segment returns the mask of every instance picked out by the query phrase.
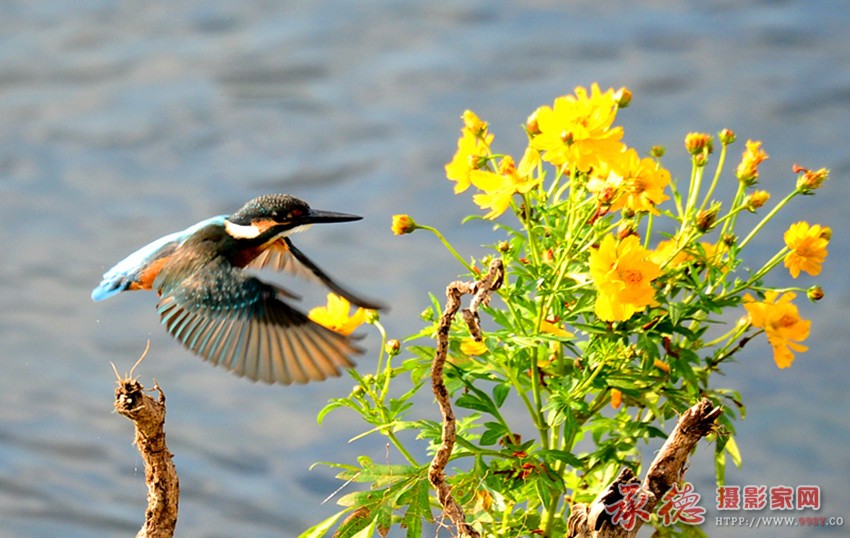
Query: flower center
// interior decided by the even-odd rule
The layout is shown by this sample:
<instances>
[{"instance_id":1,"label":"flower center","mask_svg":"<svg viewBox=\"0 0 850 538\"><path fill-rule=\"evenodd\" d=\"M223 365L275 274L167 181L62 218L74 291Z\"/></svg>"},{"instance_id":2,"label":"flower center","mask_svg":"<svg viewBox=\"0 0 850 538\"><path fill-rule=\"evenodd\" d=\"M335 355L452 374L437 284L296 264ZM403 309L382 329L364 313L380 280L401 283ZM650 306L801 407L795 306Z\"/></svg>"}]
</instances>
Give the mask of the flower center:
<instances>
[{"instance_id":1,"label":"flower center","mask_svg":"<svg viewBox=\"0 0 850 538\"><path fill-rule=\"evenodd\" d=\"M628 193L635 195L640 195L646 191L646 186L644 182L641 178L637 177L633 177L628 181L626 182Z\"/></svg>"},{"instance_id":2,"label":"flower center","mask_svg":"<svg viewBox=\"0 0 850 538\"><path fill-rule=\"evenodd\" d=\"M797 318L790 314L783 314L775 323L775 327L780 328L786 328L794 326L797 322Z\"/></svg>"},{"instance_id":3,"label":"flower center","mask_svg":"<svg viewBox=\"0 0 850 538\"><path fill-rule=\"evenodd\" d=\"M643 278L641 272L636 270L628 269L621 272L620 273L621 278L626 284L634 286L640 284Z\"/></svg>"}]
</instances>

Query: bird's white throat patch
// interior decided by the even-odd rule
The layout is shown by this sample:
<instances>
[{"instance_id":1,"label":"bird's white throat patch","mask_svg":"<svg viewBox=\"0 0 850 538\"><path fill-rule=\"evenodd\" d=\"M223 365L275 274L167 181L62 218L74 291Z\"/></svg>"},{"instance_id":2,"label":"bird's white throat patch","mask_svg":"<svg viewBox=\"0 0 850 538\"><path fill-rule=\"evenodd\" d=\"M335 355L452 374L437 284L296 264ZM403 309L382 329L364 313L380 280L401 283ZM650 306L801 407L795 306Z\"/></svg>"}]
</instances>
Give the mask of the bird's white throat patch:
<instances>
[{"instance_id":1,"label":"bird's white throat patch","mask_svg":"<svg viewBox=\"0 0 850 538\"><path fill-rule=\"evenodd\" d=\"M250 239L255 238L262 233L261 229L252 225L242 225L234 223L228 220L225 220L225 229L228 234L237 239Z\"/></svg>"},{"instance_id":2,"label":"bird's white throat patch","mask_svg":"<svg viewBox=\"0 0 850 538\"><path fill-rule=\"evenodd\" d=\"M267 229L253 224L247 225L242 225L234 223L225 219L225 228L228 234L237 239L252 239L257 237ZM310 228L312 224L297 226L291 229L285 231L276 236L276 239L282 238L294 233L302 232Z\"/></svg>"}]
</instances>

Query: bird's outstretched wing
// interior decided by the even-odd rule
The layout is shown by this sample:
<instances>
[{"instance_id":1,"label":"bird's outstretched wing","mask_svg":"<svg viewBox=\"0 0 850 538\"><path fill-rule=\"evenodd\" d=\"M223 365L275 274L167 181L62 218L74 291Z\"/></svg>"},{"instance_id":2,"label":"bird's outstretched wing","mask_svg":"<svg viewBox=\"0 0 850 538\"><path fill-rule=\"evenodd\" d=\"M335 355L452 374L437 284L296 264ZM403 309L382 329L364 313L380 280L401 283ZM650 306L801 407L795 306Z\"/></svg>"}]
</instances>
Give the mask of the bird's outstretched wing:
<instances>
[{"instance_id":1,"label":"bird's outstretched wing","mask_svg":"<svg viewBox=\"0 0 850 538\"><path fill-rule=\"evenodd\" d=\"M294 246L288 236L279 239L270 245L247 266L251 268L257 269L268 268L286 271L296 276L321 283L338 295L342 296L354 305L368 309L375 310L385 309L385 305L359 297L336 282L302 252Z\"/></svg>"},{"instance_id":2,"label":"bird's outstretched wing","mask_svg":"<svg viewBox=\"0 0 850 538\"><path fill-rule=\"evenodd\" d=\"M339 376L340 369L354 366L348 355L362 352L348 337L325 328L281 300L281 290L243 272L221 259L209 264L201 271L184 280L165 282L157 308L166 329L186 347L214 365L220 365L238 375L270 383L303 383Z\"/></svg>"},{"instance_id":3,"label":"bird's outstretched wing","mask_svg":"<svg viewBox=\"0 0 850 538\"><path fill-rule=\"evenodd\" d=\"M100 283L92 292L91 296L94 301L101 301L128 289L133 288L133 284L137 282L146 268L157 260L168 255L185 242L187 238L200 229L211 224L221 224L226 219L227 215L220 215L200 222L184 230L167 235L140 248L123 259L105 273Z\"/></svg>"}]
</instances>

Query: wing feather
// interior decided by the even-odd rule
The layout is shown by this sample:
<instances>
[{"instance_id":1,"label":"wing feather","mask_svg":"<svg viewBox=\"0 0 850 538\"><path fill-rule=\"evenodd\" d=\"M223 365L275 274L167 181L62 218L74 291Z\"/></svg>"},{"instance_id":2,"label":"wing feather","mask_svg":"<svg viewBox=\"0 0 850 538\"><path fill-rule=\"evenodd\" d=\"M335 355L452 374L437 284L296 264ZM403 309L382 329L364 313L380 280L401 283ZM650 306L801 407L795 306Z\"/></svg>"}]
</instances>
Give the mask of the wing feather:
<instances>
[{"instance_id":1,"label":"wing feather","mask_svg":"<svg viewBox=\"0 0 850 538\"><path fill-rule=\"evenodd\" d=\"M346 336L326 329L282 300L285 293L231 266L223 259L214 259L185 279L165 278L157 309L167 330L186 347L214 365L220 365L237 375L270 383L303 383L339 375L340 369L354 366L348 355L361 352Z\"/></svg>"},{"instance_id":2,"label":"wing feather","mask_svg":"<svg viewBox=\"0 0 850 538\"><path fill-rule=\"evenodd\" d=\"M247 267L257 269L268 268L280 271L285 271L298 277L322 284L338 295L347 299L350 303L367 309L376 310L386 309L386 307L377 302L361 298L336 282L294 245L288 237L283 237L268 245L262 253L255 258Z\"/></svg>"}]
</instances>

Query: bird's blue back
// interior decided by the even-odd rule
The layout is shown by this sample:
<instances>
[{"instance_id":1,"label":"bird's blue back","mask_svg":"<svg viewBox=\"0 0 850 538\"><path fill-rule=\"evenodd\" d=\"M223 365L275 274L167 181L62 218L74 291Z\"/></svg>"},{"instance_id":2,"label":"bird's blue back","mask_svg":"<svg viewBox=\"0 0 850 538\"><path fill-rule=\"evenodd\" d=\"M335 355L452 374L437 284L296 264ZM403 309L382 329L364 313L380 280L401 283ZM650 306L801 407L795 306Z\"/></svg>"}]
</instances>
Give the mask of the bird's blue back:
<instances>
[{"instance_id":1,"label":"bird's blue back","mask_svg":"<svg viewBox=\"0 0 850 538\"><path fill-rule=\"evenodd\" d=\"M223 225L227 215L220 215L200 222L184 230L170 234L156 240L128 255L105 273L100 283L92 292L91 296L94 301L101 301L126 290L149 264L159 258L164 249L180 247L193 233L206 226L216 224Z\"/></svg>"}]
</instances>

